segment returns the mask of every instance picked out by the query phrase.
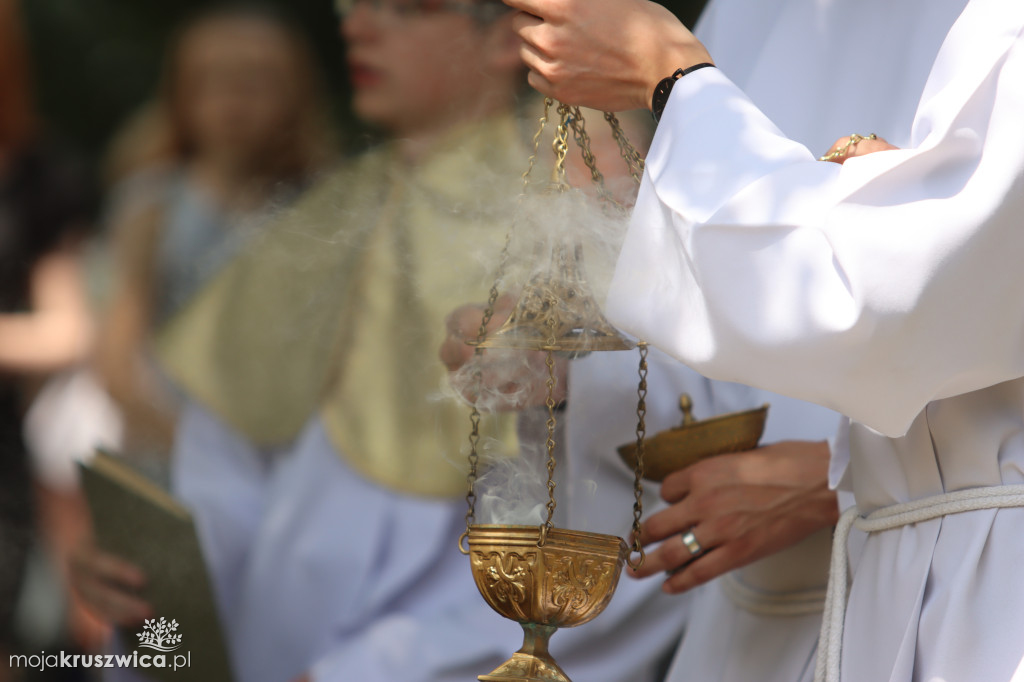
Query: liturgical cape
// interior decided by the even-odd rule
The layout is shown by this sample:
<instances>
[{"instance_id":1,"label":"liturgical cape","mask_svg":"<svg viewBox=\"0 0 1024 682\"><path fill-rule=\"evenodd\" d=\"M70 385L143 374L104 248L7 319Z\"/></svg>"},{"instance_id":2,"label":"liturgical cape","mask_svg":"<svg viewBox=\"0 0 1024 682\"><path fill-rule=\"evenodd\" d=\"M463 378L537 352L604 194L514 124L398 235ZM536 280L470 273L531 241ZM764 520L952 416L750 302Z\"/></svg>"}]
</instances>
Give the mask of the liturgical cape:
<instances>
[{"instance_id":1,"label":"liturgical cape","mask_svg":"<svg viewBox=\"0 0 1024 682\"><path fill-rule=\"evenodd\" d=\"M743 382L832 407L850 417L848 457L833 452L833 480L850 485L861 513L962 488L1024 483L1024 317L1021 313L1024 191L1024 3L995 0L776 2L725 0L716 7L721 24L708 41L721 69L703 69L677 81L651 149L643 184L609 297L609 318L710 376ZM841 659L844 681L1024 680L1024 592L1019 587L1019 567L1024 561L1024 510L1016 508L963 513L873 534L855 556ZM854 158L842 166L815 161L839 135L875 132L903 149Z\"/></svg>"},{"instance_id":2,"label":"liturgical cape","mask_svg":"<svg viewBox=\"0 0 1024 682\"><path fill-rule=\"evenodd\" d=\"M162 366L185 393L258 446L274 448L293 442L312 414L319 413L338 454L365 477L393 490L422 496L449 497L465 494L464 446L468 432L469 407L440 396L447 374L436 353L446 334L444 317L458 306L486 299L520 185L519 174L528 153L517 121L510 114L455 128L440 140L427 158L413 167L401 161L392 145L382 145L321 180L292 208L273 221L252 244L167 325L157 347ZM511 452L515 441L513 418L484 416L483 436L503 441Z\"/></svg>"}]
</instances>

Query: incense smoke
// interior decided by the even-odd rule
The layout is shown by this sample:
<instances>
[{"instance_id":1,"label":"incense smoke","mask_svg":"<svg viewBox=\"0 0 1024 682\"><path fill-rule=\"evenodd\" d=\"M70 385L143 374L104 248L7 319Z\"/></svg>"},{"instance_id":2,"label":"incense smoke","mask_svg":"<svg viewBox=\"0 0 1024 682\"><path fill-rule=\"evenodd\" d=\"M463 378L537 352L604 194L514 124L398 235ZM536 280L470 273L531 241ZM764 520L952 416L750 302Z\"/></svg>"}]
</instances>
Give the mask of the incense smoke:
<instances>
[{"instance_id":1,"label":"incense smoke","mask_svg":"<svg viewBox=\"0 0 1024 682\"><path fill-rule=\"evenodd\" d=\"M449 391L485 412L519 411L520 450L517 457L486 457L481 459L481 473L476 483L478 523L537 525L545 521L548 501L545 398L549 372L543 352L502 349L487 349L470 357L462 367L450 374ZM552 256L561 245L581 245L583 256L579 271L596 305L602 305L628 220L627 211L580 190L552 191L546 180L534 182L515 207L508 257L497 288L509 296L499 301L488 334L492 335L510 313L521 291L532 283L560 273L565 264ZM559 403L567 398L568 357L556 358L554 400ZM484 308L480 305L457 313L473 321L466 324L451 323L465 338L474 339ZM556 484L565 466L564 430L560 421L555 438ZM585 497L593 497L595 482L580 480L577 489ZM567 496L564 486L555 488L556 501ZM539 167L531 177L539 180L547 177Z\"/></svg>"}]
</instances>

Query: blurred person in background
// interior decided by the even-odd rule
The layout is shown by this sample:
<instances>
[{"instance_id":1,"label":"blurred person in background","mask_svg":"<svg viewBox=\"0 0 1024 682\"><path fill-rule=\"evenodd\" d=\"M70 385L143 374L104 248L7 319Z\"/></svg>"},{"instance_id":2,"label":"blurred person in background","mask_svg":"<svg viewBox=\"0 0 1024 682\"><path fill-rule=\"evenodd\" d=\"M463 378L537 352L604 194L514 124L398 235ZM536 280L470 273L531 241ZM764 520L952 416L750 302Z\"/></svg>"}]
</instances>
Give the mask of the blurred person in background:
<instances>
[{"instance_id":1,"label":"blurred person in background","mask_svg":"<svg viewBox=\"0 0 1024 682\"><path fill-rule=\"evenodd\" d=\"M176 35L167 53L163 83L157 98L133 118L113 143L108 164L109 179L115 181L109 221L113 236L115 282L99 339L95 362L103 383L126 417L123 449L134 454L166 454L169 450L179 399L153 362L150 345L165 325L241 248L255 228L273 212L291 202L319 170L332 160L334 148L317 72L305 37L279 14L263 6L235 4L207 10L187 23Z\"/></svg>"},{"instance_id":2,"label":"blurred person in background","mask_svg":"<svg viewBox=\"0 0 1024 682\"><path fill-rule=\"evenodd\" d=\"M358 116L382 130L389 140L323 180L262 233L170 322L158 348L162 364L188 397L176 431L173 483L195 515L238 677L245 682L465 680L496 667L518 643L520 628L494 613L478 593L456 540L464 526L465 472L456 467L469 423L465 406L437 399L446 375L435 353L444 336L444 318L456 305L485 295L519 189L533 126L517 120L515 106L524 79L508 13L496 0L433 1L339 2ZM619 595L620 620L560 634L555 651L561 663L591 682L655 680L657 664L677 639L682 614L656 588ZM151 613L131 590L144 578L132 567L92 548L77 566L94 604L110 621L132 626ZM485 431L509 448L515 446L514 420L495 417ZM627 524L633 489L625 487L622 518Z\"/></svg>"},{"instance_id":3,"label":"blurred person in background","mask_svg":"<svg viewBox=\"0 0 1024 682\"><path fill-rule=\"evenodd\" d=\"M35 499L22 428L23 415L34 393L49 375L84 359L89 349L93 330L80 269L81 245L89 224L90 194L84 174L61 154L43 141L33 107L26 51L15 0L0 0L0 656L0 679L5 679L7 656L14 645L13 619L27 556L37 524L58 551L70 517L61 499L40 488L41 498ZM38 520L33 512L37 502L41 505Z\"/></svg>"},{"instance_id":4,"label":"blurred person in background","mask_svg":"<svg viewBox=\"0 0 1024 682\"><path fill-rule=\"evenodd\" d=\"M227 262L268 216L296 198L314 175L333 160L334 147L316 70L304 37L283 17L265 7L236 4L209 9L189 21L174 38L167 55L163 83L157 99L134 117L113 143L108 162L108 180L116 183L110 200L109 221L113 236L113 285L99 331L93 366L122 416L120 441L105 444L119 446L131 460L158 478L167 478L167 462L179 397L160 370L149 348L167 320ZM75 486L71 460L85 457L95 443L78 438L49 447L48 471L66 470L71 479L64 494L84 512L84 501ZM90 527L84 522L68 544L80 554L92 545ZM76 594L94 600L95 583L78 581ZM103 644L107 627L90 638L93 648Z\"/></svg>"}]
</instances>

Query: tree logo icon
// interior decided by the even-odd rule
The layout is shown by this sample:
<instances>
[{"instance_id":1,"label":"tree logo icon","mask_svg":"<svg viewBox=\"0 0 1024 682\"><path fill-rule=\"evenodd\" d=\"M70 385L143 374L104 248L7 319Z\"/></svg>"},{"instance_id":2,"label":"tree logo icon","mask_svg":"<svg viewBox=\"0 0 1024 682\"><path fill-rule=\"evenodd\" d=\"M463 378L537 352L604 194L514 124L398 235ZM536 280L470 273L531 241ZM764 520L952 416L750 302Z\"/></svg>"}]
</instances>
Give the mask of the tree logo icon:
<instances>
[{"instance_id":1,"label":"tree logo icon","mask_svg":"<svg viewBox=\"0 0 1024 682\"><path fill-rule=\"evenodd\" d=\"M157 622L157 618L144 620L143 631L137 634L140 640L139 646L165 652L171 652L181 647L182 634L174 634L178 627L178 623L173 619L169 622L162 616Z\"/></svg>"}]
</instances>

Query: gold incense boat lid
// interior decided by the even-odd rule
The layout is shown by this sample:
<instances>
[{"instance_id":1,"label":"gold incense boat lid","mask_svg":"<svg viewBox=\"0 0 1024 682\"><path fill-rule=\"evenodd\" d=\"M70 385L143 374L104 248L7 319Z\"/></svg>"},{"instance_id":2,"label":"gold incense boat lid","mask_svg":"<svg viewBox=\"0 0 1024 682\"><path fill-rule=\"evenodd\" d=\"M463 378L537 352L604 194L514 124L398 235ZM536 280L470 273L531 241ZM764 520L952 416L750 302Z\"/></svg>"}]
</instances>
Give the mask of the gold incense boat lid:
<instances>
[{"instance_id":1,"label":"gold incense boat lid","mask_svg":"<svg viewBox=\"0 0 1024 682\"><path fill-rule=\"evenodd\" d=\"M756 447L764 430L769 404L746 411L724 414L702 420L695 419L692 414L692 401L688 393L680 396L680 408L683 414L683 421L680 426L660 433L645 441L644 466L644 479L660 482L670 474L711 456L749 450ZM625 463L632 469L636 464L636 443L629 443L619 447L618 452Z\"/></svg>"}]
</instances>

